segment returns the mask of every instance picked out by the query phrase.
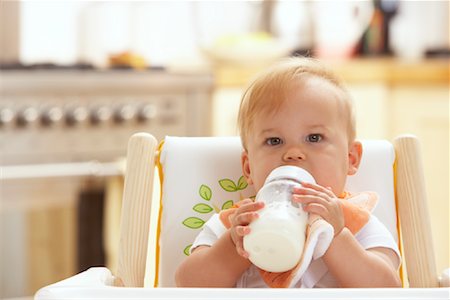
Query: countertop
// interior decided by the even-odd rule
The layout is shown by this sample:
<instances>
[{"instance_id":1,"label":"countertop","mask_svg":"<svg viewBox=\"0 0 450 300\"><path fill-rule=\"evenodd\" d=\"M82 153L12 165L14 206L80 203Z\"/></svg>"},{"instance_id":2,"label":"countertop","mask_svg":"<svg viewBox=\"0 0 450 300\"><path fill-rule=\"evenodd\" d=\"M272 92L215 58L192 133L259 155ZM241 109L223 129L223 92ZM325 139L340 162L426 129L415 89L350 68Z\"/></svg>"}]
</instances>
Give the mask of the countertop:
<instances>
[{"instance_id":1,"label":"countertop","mask_svg":"<svg viewBox=\"0 0 450 300\"><path fill-rule=\"evenodd\" d=\"M381 82L392 85L398 85L402 84L411 85L449 84L449 67L450 60L438 58L432 59L426 59L415 61L409 61L392 58L359 58L353 59L336 61L330 60L320 60L328 65L347 83ZM246 85L254 75L268 65L231 65L219 64L214 66L213 71L215 78L215 85L221 87L229 87Z\"/></svg>"}]
</instances>

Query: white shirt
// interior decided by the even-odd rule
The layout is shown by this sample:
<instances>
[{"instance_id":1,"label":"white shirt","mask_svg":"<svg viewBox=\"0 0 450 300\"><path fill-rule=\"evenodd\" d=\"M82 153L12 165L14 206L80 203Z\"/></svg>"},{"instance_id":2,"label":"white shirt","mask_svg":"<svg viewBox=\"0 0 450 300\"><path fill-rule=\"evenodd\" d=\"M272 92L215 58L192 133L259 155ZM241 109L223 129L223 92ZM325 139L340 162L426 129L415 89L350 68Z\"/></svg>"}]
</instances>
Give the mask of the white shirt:
<instances>
[{"instance_id":1,"label":"white shirt","mask_svg":"<svg viewBox=\"0 0 450 300\"><path fill-rule=\"evenodd\" d=\"M354 236L364 249L368 249L378 247L382 247L392 249L396 254L398 258L398 263L397 268L400 264L400 256L397 244L388 230L375 216L371 215L368 223ZM335 278L329 273L324 261L320 258L316 260L313 260L303 276L295 285L295 287L309 288L316 287L338 287ZM202 245L209 246L213 245L220 237L227 230L220 220L218 214L215 214L205 223L202 230L196 238L191 248L191 251L197 247ZM261 277L257 268L252 264L242 275L236 283L236 287L244 288L266 288L268 287Z\"/></svg>"}]
</instances>

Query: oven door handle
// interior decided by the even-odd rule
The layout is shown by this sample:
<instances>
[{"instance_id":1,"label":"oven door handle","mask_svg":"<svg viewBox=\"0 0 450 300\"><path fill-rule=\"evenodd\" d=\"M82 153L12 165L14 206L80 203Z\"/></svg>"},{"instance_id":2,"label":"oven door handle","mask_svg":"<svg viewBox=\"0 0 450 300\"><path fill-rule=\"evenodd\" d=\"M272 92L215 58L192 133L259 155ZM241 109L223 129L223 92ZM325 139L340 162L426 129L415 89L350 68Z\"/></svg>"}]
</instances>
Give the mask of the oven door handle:
<instances>
[{"instance_id":1,"label":"oven door handle","mask_svg":"<svg viewBox=\"0 0 450 300\"><path fill-rule=\"evenodd\" d=\"M125 161L107 162L89 161L87 162L61 163L47 164L22 165L6 166L0 166L0 180L11 180L34 179L46 178L67 177L104 177L123 176L125 169Z\"/></svg>"}]
</instances>

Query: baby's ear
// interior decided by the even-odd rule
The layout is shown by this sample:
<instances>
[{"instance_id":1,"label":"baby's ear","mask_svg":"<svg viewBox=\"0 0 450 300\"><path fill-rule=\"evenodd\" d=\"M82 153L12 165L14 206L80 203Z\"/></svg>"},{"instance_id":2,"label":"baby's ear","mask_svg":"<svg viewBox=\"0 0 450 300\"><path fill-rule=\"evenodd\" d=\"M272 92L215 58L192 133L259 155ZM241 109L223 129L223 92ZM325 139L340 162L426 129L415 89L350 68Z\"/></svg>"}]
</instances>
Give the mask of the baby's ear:
<instances>
[{"instance_id":1,"label":"baby's ear","mask_svg":"<svg viewBox=\"0 0 450 300\"><path fill-rule=\"evenodd\" d=\"M247 183L250 185L254 184L253 183L251 176L250 164L249 161L248 154L246 150L243 150L241 156L241 163L243 174L246 179Z\"/></svg>"},{"instance_id":2,"label":"baby's ear","mask_svg":"<svg viewBox=\"0 0 450 300\"><path fill-rule=\"evenodd\" d=\"M359 165L361 161L363 151L361 142L357 141L353 141L349 147L348 158L349 167L348 170L348 175L354 175L357 171L359 167Z\"/></svg>"}]
</instances>

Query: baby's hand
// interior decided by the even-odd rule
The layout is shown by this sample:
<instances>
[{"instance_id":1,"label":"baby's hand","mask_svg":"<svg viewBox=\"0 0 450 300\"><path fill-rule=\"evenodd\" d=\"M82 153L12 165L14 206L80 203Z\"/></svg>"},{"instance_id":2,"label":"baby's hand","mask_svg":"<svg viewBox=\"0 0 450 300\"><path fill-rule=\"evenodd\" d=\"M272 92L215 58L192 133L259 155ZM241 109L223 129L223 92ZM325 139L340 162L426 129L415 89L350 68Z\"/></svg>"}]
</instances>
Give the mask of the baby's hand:
<instances>
[{"instance_id":1,"label":"baby's hand","mask_svg":"<svg viewBox=\"0 0 450 300\"><path fill-rule=\"evenodd\" d=\"M293 202L303 204L303 208L306 212L318 215L333 226L334 230L334 236L337 236L341 232L345 225L344 216L340 201L334 194L330 188L325 188L319 185L312 183L302 182L302 187L294 188Z\"/></svg>"},{"instance_id":2,"label":"baby's hand","mask_svg":"<svg viewBox=\"0 0 450 300\"><path fill-rule=\"evenodd\" d=\"M247 259L249 256L248 252L245 251L243 247L243 237L250 233L250 227L248 226L251 222L259 217L258 213L256 211L264 207L264 202L255 202L249 199L244 199L240 204L239 208L237 208L235 213L231 216L230 221L231 225L230 230L232 240L236 247L237 253Z\"/></svg>"}]
</instances>

